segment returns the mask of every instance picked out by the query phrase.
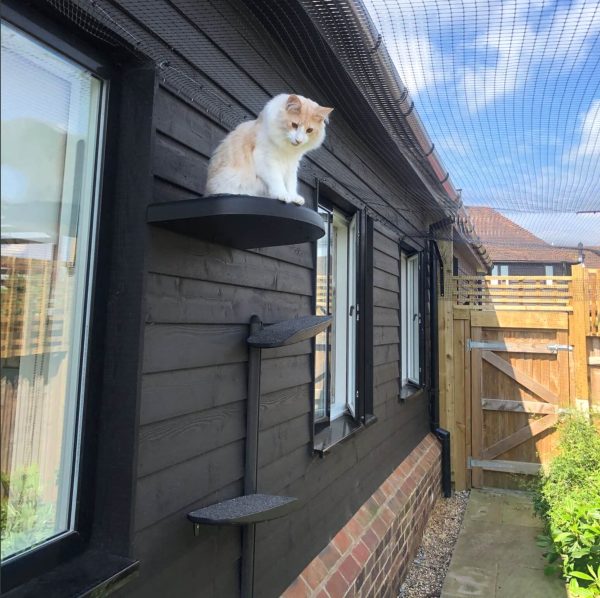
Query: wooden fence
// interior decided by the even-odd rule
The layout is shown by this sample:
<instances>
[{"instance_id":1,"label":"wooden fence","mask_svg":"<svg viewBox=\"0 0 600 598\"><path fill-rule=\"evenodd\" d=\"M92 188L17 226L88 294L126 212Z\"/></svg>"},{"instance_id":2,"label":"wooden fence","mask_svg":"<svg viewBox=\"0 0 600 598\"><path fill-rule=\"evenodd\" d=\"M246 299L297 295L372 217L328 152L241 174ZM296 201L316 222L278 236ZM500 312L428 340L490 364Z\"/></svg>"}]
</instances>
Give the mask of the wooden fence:
<instances>
[{"instance_id":1,"label":"wooden fence","mask_svg":"<svg viewBox=\"0 0 600 598\"><path fill-rule=\"evenodd\" d=\"M574 409L600 414L600 272L574 265L571 276L511 276L449 277L439 308L441 425L451 431L453 476L456 489L485 486L504 487L520 487L527 476L535 473L552 457L557 440L554 428L561 413Z\"/></svg>"},{"instance_id":2,"label":"wooden fence","mask_svg":"<svg viewBox=\"0 0 600 598\"><path fill-rule=\"evenodd\" d=\"M68 362L67 355L71 344L72 304L74 279L68 267L51 260L32 259L7 255L1 257L0 355L2 368L0 379L0 469L3 475L25 470L34 463L38 468L41 478L47 489L56 488L56 473L60 462L62 445L61 438L67 389ZM7 489L4 484L1 491L3 496Z\"/></svg>"}]
</instances>

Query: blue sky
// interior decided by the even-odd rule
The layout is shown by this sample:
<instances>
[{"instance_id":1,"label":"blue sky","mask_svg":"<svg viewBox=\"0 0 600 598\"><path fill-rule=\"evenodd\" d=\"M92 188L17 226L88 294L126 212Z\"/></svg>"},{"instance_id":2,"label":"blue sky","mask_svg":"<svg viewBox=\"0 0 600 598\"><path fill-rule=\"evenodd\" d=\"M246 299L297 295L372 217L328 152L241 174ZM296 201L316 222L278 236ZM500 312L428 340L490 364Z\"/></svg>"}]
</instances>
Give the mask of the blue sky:
<instances>
[{"instance_id":1,"label":"blue sky","mask_svg":"<svg viewBox=\"0 0 600 598\"><path fill-rule=\"evenodd\" d=\"M576 214L600 209L600 1L531 0L366 0L366 5L401 76L410 91L421 118L456 188L460 188L466 205L487 205L500 208L511 218L551 243L600 245L600 214Z\"/></svg>"}]
</instances>

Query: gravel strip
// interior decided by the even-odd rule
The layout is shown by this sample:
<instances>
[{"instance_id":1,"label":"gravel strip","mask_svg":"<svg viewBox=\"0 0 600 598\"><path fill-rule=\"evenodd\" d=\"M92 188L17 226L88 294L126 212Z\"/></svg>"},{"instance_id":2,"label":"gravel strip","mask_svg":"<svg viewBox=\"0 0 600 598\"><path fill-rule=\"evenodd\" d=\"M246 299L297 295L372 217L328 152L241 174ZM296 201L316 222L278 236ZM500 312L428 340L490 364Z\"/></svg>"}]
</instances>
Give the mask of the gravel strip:
<instances>
[{"instance_id":1,"label":"gravel strip","mask_svg":"<svg viewBox=\"0 0 600 598\"><path fill-rule=\"evenodd\" d=\"M444 580L449 567L454 546L458 537L469 495L469 491L454 492L451 498L439 498L433 509L425 530L422 542L411 565L407 576L399 591L399 598L439 598Z\"/></svg>"}]
</instances>

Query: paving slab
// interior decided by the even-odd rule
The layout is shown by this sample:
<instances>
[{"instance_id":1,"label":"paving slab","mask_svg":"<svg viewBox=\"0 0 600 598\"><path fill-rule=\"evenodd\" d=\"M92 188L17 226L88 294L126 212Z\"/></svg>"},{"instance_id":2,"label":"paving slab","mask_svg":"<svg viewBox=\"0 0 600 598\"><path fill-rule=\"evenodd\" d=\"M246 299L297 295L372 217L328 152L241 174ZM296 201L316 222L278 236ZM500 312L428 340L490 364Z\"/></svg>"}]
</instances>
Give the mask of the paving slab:
<instances>
[{"instance_id":1,"label":"paving slab","mask_svg":"<svg viewBox=\"0 0 600 598\"><path fill-rule=\"evenodd\" d=\"M471 491L461 530L453 554L449 570L442 589L441 598L464 598L468 597L499 598L569 598L564 584L559 578L545 576L543 570L545 563L541 550L534 542L543 529L542 522L534 516L530 494L520 492L482 489Z\"/></svg>"}]
</instances>

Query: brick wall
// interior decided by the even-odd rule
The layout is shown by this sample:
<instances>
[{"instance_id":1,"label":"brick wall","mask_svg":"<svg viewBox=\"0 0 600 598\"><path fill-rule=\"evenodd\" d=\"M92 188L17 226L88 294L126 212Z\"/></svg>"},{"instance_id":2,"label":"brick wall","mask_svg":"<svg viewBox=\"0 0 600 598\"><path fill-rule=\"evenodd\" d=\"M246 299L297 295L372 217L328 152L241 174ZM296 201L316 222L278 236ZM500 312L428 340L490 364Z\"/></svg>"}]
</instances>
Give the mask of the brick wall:
<instances>
[{"instance_id":1,"label":"brick wall","mask_svg":"<svg viewBox=\"0 0 600 598\"><path fill-rule=\"evenodd\" d=\"M435 501L441 493L440 445L436 438L430 433L394 471L290 586L283 594L284 598L316 597L320 598L365 597L395 597L419 545L426 522Z\"/></svg>"}]
</instances>

